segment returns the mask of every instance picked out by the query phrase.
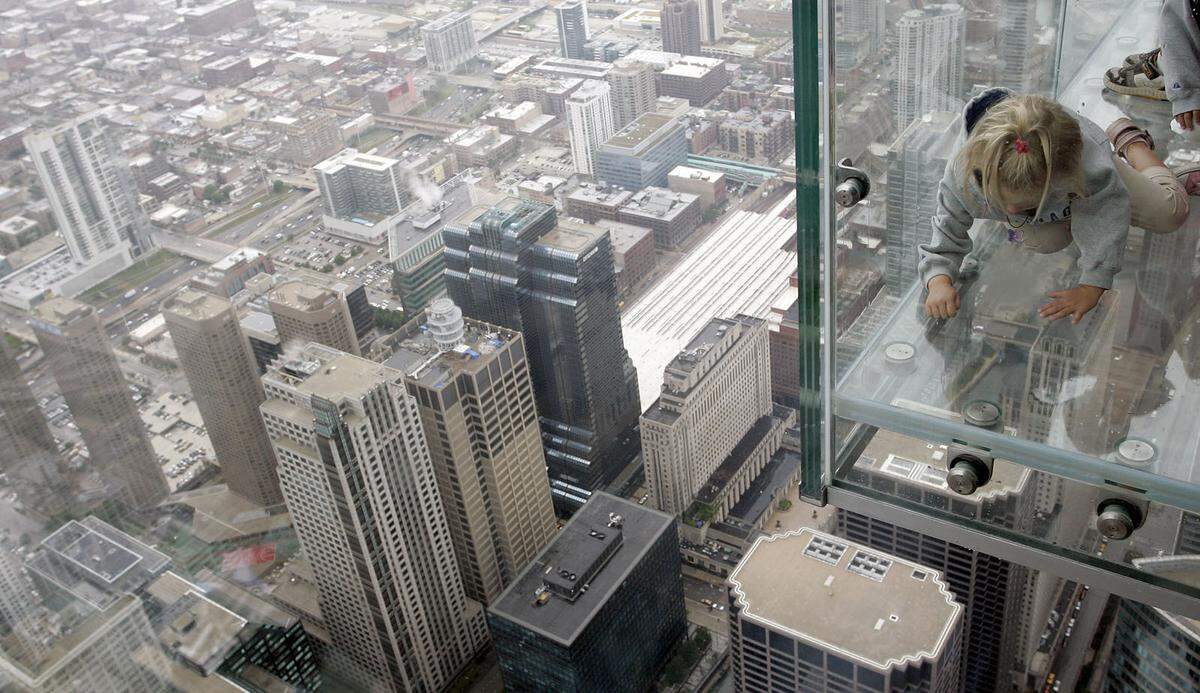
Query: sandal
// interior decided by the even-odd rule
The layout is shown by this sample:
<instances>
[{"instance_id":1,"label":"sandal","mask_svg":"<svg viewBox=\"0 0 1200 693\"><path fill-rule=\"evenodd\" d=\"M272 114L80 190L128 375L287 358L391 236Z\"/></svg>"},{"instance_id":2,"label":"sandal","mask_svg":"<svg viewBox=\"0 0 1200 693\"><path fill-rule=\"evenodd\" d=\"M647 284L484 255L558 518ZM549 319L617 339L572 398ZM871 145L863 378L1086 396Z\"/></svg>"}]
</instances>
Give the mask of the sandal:
<instances>
[{"instance_id":1,"label":"sandal","mask_svg":"<svg viewBox=\"0 0 1200 693\"><path fill-rule=\"evenodd\" d=\"M1171 169L1172 171L1189 196L1200 196L1200 163L1194 163Z\"/></svg>"},{"instance_id":2,"label":"sandal","mask_svg":"<svg viewBox=\"0 0 1200 693\"><path fill-rule=\"evenodd\" d=\"M1129 146L1136 142L1143 142L1153 151L1155 147L1154 141L1148 132L1140 128L1128 118L1122 117L1115 121L1106 129L1106 133L1112 145L1115 152L1120 158L1125 159L1125 153Z\"/></svg>"},{"instance_id":3,"label":"sandal","mask_svg":"<svg viewBox=\"0 0 1200 693\"><path fill-rule=\"evenodd\" d=\"M1153 100L1165 101L1167 99L1162 72L1158 68L1159 49L1145 53L1128 56L1124 65L1107 71L1104 78L1105 87L1117 94L1136 96Z\"/></svg>"}]
</instances>

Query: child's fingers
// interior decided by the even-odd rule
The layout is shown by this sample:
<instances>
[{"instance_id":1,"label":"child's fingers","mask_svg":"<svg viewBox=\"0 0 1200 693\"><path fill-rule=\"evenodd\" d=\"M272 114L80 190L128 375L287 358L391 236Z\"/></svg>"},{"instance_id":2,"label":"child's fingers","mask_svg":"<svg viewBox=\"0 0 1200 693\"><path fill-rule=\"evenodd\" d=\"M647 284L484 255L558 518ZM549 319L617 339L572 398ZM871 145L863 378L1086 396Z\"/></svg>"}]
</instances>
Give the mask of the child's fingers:
<instances>
[{"instance_id":1,"label":"child's fingers","mask_svg":"<svg viewBox=\"0 0 1200 693\"><path fill-rule=\"evenodd\" d=\"M960 307L961 303L961 295L956 293L953 299L953 306L956 310Z\"/></svg>"},{"instance_id":2,"label":"child's fingers","mask_svg":"<svg viewBox=\"0 0 1200 693\"><path fill-rule=\"evenodd\" d=\"M1072 324L1074 325L1079 323L1086 312L1080 308L1072 313Z\"/></svg>"}]
</instances>

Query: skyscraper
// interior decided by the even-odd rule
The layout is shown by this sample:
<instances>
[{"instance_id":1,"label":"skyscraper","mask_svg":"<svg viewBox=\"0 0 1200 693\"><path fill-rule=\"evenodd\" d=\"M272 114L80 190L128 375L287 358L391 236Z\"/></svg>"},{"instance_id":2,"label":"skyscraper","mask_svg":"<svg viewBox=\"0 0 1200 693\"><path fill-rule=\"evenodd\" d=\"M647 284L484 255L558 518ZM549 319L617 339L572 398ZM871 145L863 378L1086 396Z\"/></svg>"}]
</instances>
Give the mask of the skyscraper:
<instances>
[{"instance_id":1,"label":"skyscraper","mask_svg":"<svg viewBox=\"0 0 1200 693\"><path fill-rule=\"evenodd\" d=\"M685 55L701 55L701 35L700 12L697 0L665 0L660 10L660 27L663 51Z\"/></svg>"},{"instance_id":2,"label":"skyscraper","mask_svg":"<svg viewBox=\"0 0 1200 693\"><path fill-rule=\"evenodd\" d=\"M963 100L963 50L965 37L963 8L956 4L933 4L905 12L896 24L895 31L896 46L892 56L895 63L896 86L894 90L897 131L901 132L914 120L931 111L959 111Z\"/></svg>"},{"instance_id":3,"label":"skyscraper","mask_svg":"<svg viewBox=\"0 0 1200 693\"><path fill-rule=\"evenodd\" d=\"M960 690L995 690L959 688L959 673L962 657L963 611L937 570L809 529L757 538L728 579L730 635L735 689L769 693L788 691L926 691L944 693Z\"/></svg>"},{"instance_id":4,"label":"skyscraper","mask_svg":"<svg viewBox=\"0 0 1200 693\"><path fill-rule=\"evenodd\" d=\"M47 362L94 464L122 502L137 508L147 508L160 502L168 492L167 483L114 353L98 317L90 306L66 298L54 297L35 308L31 324Z\"/></svg>"},{"instance_id":5,"label":"skyscraper","mask_svg":"<svg viewBox=\"0 0 1200 693\"><path fill-rule=\"evenodd\" d=\"M300 542L312 565L322 614L335 648L354 664L358 685L403 690L442 690L487 640L481 605L466 598L416 401L406 392L400 371L312 343L295 358L275 365L263 379L267 398L260 410L277 455L280 484Z\"/></svg>"},{"instance_id":6,"label":"skyscraper","mask_svg":"<svg viewBox=\"0 0 1200 693\"><path fill-rule=\"evenodd\" d=\"M473 59L479 51L470 15L466 13L452 12L430 22L421 28L428 66L431 71L437 73L449 73Z\"/></svg>"},{"instance_id":7,"label":"skyscraper","mask_svg":"<svg viewBox=\"0 0 1200 693\"><path fill-rule=\"evenodd\" d=\"M31 581L25 570L19 555L9 550L2 550L0 554L0 621L10 634L5 643L5 655L34 666L46 657L50 648L44 640L44 635L38 621L38 601Z\"/></svg>"},{"instance_id":8,"label":"skyscraper","mask_svg":"<svg viewBox=\"0 0 1200 693\"><path fill-rule=\"evenodd\" d=\"M33 160L59 229L73 260L81 264L90 264L123 252L132 257L139 256L151 247L149 222L139 206L136 187L127 163L110 133L101 112L97 111L73 119L50 129L36 132L25 137L25 145Z\"/></svg>"},{"instance_id":9,"label":"skyscraper","mask_svg":"<svg viewBox=\"0 0 1200 693\"><path fill-rule=\"evenodd\" d=\"M610 95L611 89L608 83L597 80L587 80L566 99L566 105L570 130L570 147L575 171L584 175L593 175L595 154L597 147L608 140L614 132L613 109Z\"/></svg>"},{"instance_id":10,"label":"skyscraper","mask_svg":"<svg viewBox=\"0 0 1200 693\"><path fill-rule=\"evenodd\" d=\"M298 280L289 280L274 287L268 294L268 301L281 343L285 350L291 344L303 345L308 342L316 342L338 350L357 355L361 355L361 348L350 307L344 295L337 291Z\"/></svg>"},{"instance_id":11,"label":"skyscraper","mask_svg":"<svg viewBox=\"0 0 1200 693\"><path fill-rule=\"evenodd\" d=\"M554 535L556 524L523 335L505 328L463 318L460 310L446 297L432 302L425 315L415 318L390 339L396 344L385 364L404 373L408 390L418 404L467 596L485 604L492 602Z\"/></svg>"},{"instance_id":12,"label":"skyscraper","mask_svg":"<svg viewBox=\"0 0 1200 693\"><path fill-rule=\"evenodd\" d=\"M937 192L946 164L952 155L959 129L960 115L947 111L937 111L920 115L903 129L888 151L888 174L886 220L885 282L889 291L900 296L916 281L918 260L917 245L927 241L930 231L930 220L937 207Z\"/></svg>"},{"instance_id":13,"label":"skyscraper","mask_svg":"<svg viewBox=\"0 0 1200 693\"><path fill-rule=\"evenodd\" d=\"M1021 93L1034 93L1040 91L1041 81L1045 72L1046 56L1037 39L1041 28L1036 16L1039 3L1034 0L1010 0L1000 4L997 51L1002 63L997 71L1000 85Z\"/></svg>"},{"instance_id":14,"label":"skyscraper","mask_svg":"<svg viewBox=\"0 0 1200 693\"><path fill-rule=\"evenodd\" d=\"M229 301L211 294L192 289L184 289L167 301L163 308L163 314L197 405L199 409L225 480L231 490L260 505L271 506L282 502L275 467L274 453L258 412L264 396L255 361L240 327L237 312Z\"/></svg>"},{"instance_id":15,"label":"skyscraper","mask_svg":"<svg viewBox=\"0 0 1200 693\"><path fill-rule=\"evenodd\" d=\"M675 645L687 629L675 518L606 493L596 493L490 608L488 617L506 689L571 693L589 691L649 691Z\"/></svg>"},{"instance_id":16,"label":"skyscraper","mask_svg":"<svg viewBox=\"0 0 1200 693\"><path fill-rule=\"evenodd\" d=\"M614 62L614 67L607 73L606 78L612 90L611 99L613 110L613 130L621 130L640 115L653 109L657 96L654 69L645 62L623 58Z\"/></svg>"},{"instance_id":17,"label":"skyscraper","mask_svg":"<svg viewBox=\"0 0 1200 693\"><path fill-rule=\"evenodd\" d=\"M732 319L713 318L666 367L660 396L641 417L641 440L646 483L656 506L668 514L678 515L688 509L698 492L718 467L762 417L768 417L772 410L767 322L740 314Z\"/></svg>"},{"instance_id":18,"label":"skyscraper","mask_svg":"<svg viewBox=\"0 0 1200 693\"><path fill-rule=\"evenodd\" d=\"M883 41L885 37L885 0L839 0L842 8L840 34L861 34L866 36L868 41L867 51L870 56L878 56L883 48Z\"/></svg>"},{"instance_id":19,"label":"skyscraper","mask_svg":"<svg viewBox=\"0 0 1200 693\"><path fill-rule=\"evenodd\" d=\"M1121 599L1116 618L1115 632L1105 691L1125 692L1154 690L1175 693L1194 691L1200 678L1200 621L1148 606L1129 599ZM1189 555L1134 559L1138 568L1169 579L1174 579L1186 584L1194 584L1194 577L1200 566L1200 556Z\"/></svg>"},{"instance_id":20,"label":"skyscraper","mask_svg":"<svg viewBox=\"0 0 1200 693\"><path fill-rule=\"evenodd\" d=\"M607 231L576 224L558 223L553 206L510 198L490 209L480 209L469 224L446 226L446 287L451 298L472 318L522 332L528 354L555 504L561 512L569 512L580 506L594 490L614 477L634 455L638 443L631 434L639 413L637 375L625 349L619 321L612 246Z\"/></svg>"},{"instance_id":21,"label":"skyscraper","mask_svg":"<svg viewBox=\"0 0 1200 693\"><path fill-rule=\"evenodd\" d=\"M713 43L724 36L723 0L697 0L699 12L700 39L702 43Z\"/></svg>"},{"instance_id":22,"label":"skyscraper","mask_svg":"<svg viewBox=\"0 0 1200 693\"><path fill-rule=\"evenodd\" d=\"M964 607L962 690L997 690L1009 688L1011 671L1022 669L1017 663L1021 634L1026 622L1038 622L1031 614L1027 590L1030 586L1028 569L1005 560L850 511L838 510L836 517L838 535L942 572L946 582ZM1036 483L1031 470L997 459L992 481L970 496L961 496L950 490L945 481L944 446L930 445L924 441L881 430L877 432L847 476L855 484L885 489L930 507L953 507L956 514L1027 532L1033 516Z\"/></svg>"},{"instance_id":23,"label":"skyscraper","mask_svg":"<svg viewBox=\"0 0 1200 693\"><path fill-rule=\"evenodd\" d=\"M587 59L584 53L584 46L590 38L590 33L586 0L567 0L554 7L558 31L560 51L564 58L575 59Z\"/></svg>"},{"instance_id":24,"label":"skyscraper","mask_svg":"<svg viewBox=\"0 0 1200 693\"><path fill-rule=\"evenodd\" d=\"M0 340L0 449L5 451L0 470L14 477L19 473L33 482L47 482L57 478L56 464L57 446L45 419L29 387L12 350L5 340Z\"/></svg>"}]
</instances>

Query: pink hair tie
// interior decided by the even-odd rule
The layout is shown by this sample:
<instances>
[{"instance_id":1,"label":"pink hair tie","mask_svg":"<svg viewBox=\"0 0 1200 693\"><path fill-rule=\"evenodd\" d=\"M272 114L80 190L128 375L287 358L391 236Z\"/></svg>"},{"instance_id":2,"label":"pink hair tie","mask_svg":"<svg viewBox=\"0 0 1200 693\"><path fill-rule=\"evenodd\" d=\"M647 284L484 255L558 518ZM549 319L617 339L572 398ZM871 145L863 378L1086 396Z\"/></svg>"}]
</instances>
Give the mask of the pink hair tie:
<instances>
[{"instance_id":1,"label":"pink hair tie","mask_svg":"<svg viewBox=\"0 0 1200 693\"><path fill-rule=\"evenodd\" d=\"M1014 147L1016 152L1020 154L1028 153L1029 149L1029 145L1027 141L1021 137L1017 137L1014 141Z\"/></svg>"}]
</instances>

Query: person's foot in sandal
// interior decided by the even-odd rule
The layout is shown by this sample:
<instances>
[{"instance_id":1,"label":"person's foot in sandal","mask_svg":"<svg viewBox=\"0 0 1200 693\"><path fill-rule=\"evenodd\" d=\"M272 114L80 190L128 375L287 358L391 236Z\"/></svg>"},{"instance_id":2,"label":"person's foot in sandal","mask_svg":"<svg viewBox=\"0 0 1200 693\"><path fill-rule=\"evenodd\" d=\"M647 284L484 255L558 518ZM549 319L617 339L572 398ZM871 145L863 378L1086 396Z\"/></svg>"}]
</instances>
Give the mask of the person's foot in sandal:
<instances>
[{"instance_id":1,"label":"person's foot in sandal","mask_svg":"<svg viewBox=\"0 0 1200 693\"><path fill-rule=\"evenodd\" d=\"M1113 122L1106 130L1106 134L1110 141L1117 156L1127 160L1126 153L1129 147L1136 142L1143 142L1152 152L1155 147L1153 139L1148 132L1137 126L1130 118L1122 117Z\"/></svg>"},{"instance_id":2,"label":"person's foot in sandal","mask_svg":"<svg viewBox=\"0 0 1200 693\"><path fill-rule=\"evenodd\" d=\"M1184 166L1178 167L1172 170L1176 177L1183 186L1189 196L1200 196L1200 164L1189 164Z\"/></svg>"},{"instance_id":3,"label":"person's foot in sandal","mask_svg":"<svg viewBox=\"0 0 1200 693\"><path fill-rule=\"evenodd\" d=\"M1125 64L1120 67L1108 69L1104 78L1104 86L1115 93L1162 101L1167 100L1163 77L1158 65L1159 49L1147 53L1130 55L1125 60Z\"/></svg>"}]
</instances>

